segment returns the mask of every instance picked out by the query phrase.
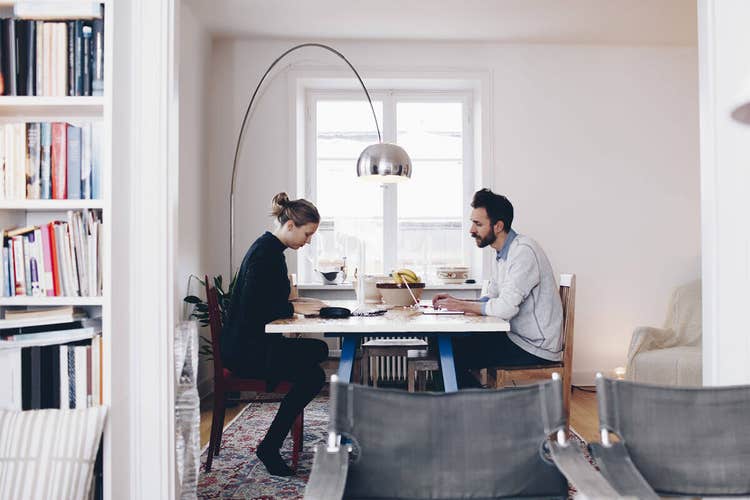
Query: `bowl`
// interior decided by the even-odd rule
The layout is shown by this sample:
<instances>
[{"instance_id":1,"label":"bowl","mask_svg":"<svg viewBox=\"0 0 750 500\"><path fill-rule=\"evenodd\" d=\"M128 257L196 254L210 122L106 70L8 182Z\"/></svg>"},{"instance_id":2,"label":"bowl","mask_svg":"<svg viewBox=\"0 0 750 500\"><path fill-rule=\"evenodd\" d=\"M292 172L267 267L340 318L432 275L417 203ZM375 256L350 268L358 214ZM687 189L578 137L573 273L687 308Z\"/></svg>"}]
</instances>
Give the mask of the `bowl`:
<instances>
[{"instance_id":1,"label":"bowl","mask_svg":"<svg viewBox=\"0 0 750 500\"><path fill-rule=\"evenodd\" d=\"M323 271L317 271L320 276L322 280L323 284L330 285L334 285L339 284L343 281L344 275L344 271L342 270Z\"/></svg>"},{"instance_id":2,"label":"bowl","mask_svg":"<svg viewBox=\"0 0 750 500\"><path fill-rule=\"evenodd\" d=\"M437 279L444 283L449 284L463 283L468 278L469 272L469 268L465 266L441 266L436 268L436 275Z\"/></svg>"},{"instance_id":3,"label":"bowl","mask_svg":"<svg viewBox=\"0 0 750 500\"><path fill-rule=\"evenodd\" d=\"M410 306L414 305L414 301L405 284L389 283L377 283L376 286L382 297L385 304L393 306ZM410 283L409 288L418 302L425 287L425 283Z\"/></svg>"}]
</instances>

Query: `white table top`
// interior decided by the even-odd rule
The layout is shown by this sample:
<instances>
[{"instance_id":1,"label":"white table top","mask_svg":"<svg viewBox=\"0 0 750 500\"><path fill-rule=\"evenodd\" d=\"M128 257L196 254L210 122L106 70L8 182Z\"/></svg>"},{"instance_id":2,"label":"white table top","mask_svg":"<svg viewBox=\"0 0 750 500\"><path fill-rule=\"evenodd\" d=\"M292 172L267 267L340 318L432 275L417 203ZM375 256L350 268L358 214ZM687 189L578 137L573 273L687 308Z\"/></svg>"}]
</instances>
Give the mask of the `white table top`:
<instances>
[{"instance_id":1,"label":"white table top","mask_svg":"<svg viewBox=\"0 0 750 500\"><path fill-rule=\"evenodd\" d=\"M490 332L509 331L510 327L509 322L496 317L467 315L423 315L417 310L406 308L394 308L379 316L354 316L343 319L325 319L317 317L308 318L298 315L293 318L276 320L266 325L265 332L270 333L426 333L433 332L437 333L464 332ZM357 303L350 301L328 301L328 305L355 308Z\"/></svg>"}]
</instances>

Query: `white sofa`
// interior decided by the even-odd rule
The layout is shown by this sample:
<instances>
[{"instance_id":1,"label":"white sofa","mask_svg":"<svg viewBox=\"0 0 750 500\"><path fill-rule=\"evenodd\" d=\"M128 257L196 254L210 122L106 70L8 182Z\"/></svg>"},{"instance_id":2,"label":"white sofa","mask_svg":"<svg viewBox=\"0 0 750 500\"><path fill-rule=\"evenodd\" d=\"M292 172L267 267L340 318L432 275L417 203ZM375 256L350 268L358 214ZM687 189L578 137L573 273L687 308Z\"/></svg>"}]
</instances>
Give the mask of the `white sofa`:
<instances>
[{"instance_id":1,"label":"white sofa","mask_svg":"<svg viewBox=\"0 0 750 500\"><path fill-rule=\"evenodd\" d=\"M628 354L627 379L635 381L664 385L697 386L702 385L702 342L701 282L698 280L677 288L674 292L670 303L667 318L663 328L647 327L639 327L634 330Z\"/></svg>"}]
</instances>

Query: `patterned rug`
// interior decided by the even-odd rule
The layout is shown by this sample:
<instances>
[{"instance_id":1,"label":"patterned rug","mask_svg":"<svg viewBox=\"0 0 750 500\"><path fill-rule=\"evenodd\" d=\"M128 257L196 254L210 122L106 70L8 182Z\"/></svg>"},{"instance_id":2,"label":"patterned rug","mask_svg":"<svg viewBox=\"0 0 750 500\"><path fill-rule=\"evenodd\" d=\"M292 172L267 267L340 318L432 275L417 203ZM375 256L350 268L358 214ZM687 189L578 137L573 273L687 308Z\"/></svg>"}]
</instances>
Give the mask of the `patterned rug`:
<instances>
[{"instance_id":1,"label":"patterned rug","mask_svg":"<svg viewBox=\"0 0 750 500\"><path fill-rule=\"evenodd\" d=\"M309 404L305 411L304 444L300 457L296 476L288 478L271 476L255 456L255 449L271 422L278 408L278 403L250 403L228 426L223 433L223 444L220 456L214 457L211 473L205 473L202 467L198 485L198 499L245 499L258 500L301 499L311 470L314 445L326 441L326 428L328 420L328 395L321 395ZM282 457L291 465L292 441L289 436L282 447ZM573 431L570 439L584 451L585 455L591 460L587 451L585 441ZM204 448L201 457L201 464L205 463L207 452ZM571 488L571 499L574 492Z\"/></svg>"}]
</instances>

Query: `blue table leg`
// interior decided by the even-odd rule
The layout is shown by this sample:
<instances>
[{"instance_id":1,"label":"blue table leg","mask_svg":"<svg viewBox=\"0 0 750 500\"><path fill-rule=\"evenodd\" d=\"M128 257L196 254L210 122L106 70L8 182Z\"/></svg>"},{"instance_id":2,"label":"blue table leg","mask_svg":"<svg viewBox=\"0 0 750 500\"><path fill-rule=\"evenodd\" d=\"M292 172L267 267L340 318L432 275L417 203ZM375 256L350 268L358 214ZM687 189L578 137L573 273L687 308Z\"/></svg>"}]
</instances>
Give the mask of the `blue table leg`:
<instances>
[{"instance_id":1,"label":"blue table leg","mask_svg":"<svg viewBox=\"0 0 750 500\"><path fill-rule=\"evenodd\" d=\"M438 345L441 370L444 383L444 388L445 392L454 392L458 391L452 344L450 335L438 335Z\"/></svg>"},{"instance_id":2,"label":"blue table leg","mask_svg":"<svg viewBox=\"0 0 750 500\"><path fill-rule=\"evenodd\" d=\"M344 336L343 338L342 353L339 365L338 374L340 381L350 383L351 379L353 365L357 344L357 336Z\"/></svg>"}]
</instances>

